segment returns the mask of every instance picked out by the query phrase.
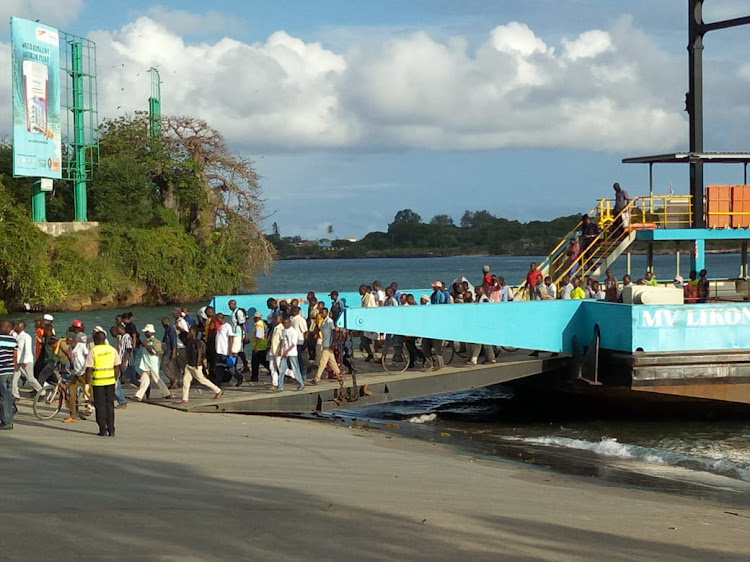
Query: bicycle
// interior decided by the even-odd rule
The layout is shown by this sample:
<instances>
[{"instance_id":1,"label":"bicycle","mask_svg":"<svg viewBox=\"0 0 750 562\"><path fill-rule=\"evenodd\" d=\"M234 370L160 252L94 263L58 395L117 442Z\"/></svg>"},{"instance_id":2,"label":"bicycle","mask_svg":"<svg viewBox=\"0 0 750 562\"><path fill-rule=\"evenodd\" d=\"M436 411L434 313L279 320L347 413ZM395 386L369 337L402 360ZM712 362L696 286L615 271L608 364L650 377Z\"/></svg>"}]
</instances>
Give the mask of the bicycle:
<instances>
[{"instance_id":1,"label":"bicycle","mask_svg":"<svg viewBox=\"0 0 750 562\"><path fill-rule=\"evenodd\" d=\"M63 406L68 400L70 375L67 370L60 369L56 369L55 373L57 382L49 386L45 386L37 394L34 399L33 406L33 411L36 417L40 420L49 420L59 413ZM94 414L94 408L91 403L81 399L81 396L85 396L83 389L79 387L77 392L76 403L77 417L84 420Z\"/></svg>"},{"instance_id":2,"label":"bicycle","mask_svg":"<svg viewBox=\"0 0 750 562\"><path fill-rule=\"evenodd\" d=\"M389 373L404 373L409 367L409 359L407 353L405 353L404 336L391 335L386 337L381 354L381 364L384 370Z\"/></svg>"}]
</instances>

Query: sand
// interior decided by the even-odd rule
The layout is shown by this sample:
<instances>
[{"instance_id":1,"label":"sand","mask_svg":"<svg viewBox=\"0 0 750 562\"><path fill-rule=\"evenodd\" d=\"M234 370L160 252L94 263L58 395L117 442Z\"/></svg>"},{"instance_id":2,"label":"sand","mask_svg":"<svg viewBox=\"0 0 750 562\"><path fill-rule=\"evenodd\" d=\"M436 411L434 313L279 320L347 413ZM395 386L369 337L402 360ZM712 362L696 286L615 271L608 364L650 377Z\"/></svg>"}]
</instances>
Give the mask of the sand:
<instances>
[{"instance_id":1,"label":"sand","mask_svg":"<svg viewBox=\"0 0 750 562\"><path fill-rule=\"evenodd\" d=\"M746 560L750 552L750 510L709 500L606 485L596 480L563 476L517 464L475 458L441 445L328 422L214 414L191 414L133 402L126 410L117 410L117 437L95 437L96 427L91 420L62 425L61 418L47 422L36 421L24 405L12 432L0 432L1 558L25 560L446 560Z\"/></svg>"}]
</instances>

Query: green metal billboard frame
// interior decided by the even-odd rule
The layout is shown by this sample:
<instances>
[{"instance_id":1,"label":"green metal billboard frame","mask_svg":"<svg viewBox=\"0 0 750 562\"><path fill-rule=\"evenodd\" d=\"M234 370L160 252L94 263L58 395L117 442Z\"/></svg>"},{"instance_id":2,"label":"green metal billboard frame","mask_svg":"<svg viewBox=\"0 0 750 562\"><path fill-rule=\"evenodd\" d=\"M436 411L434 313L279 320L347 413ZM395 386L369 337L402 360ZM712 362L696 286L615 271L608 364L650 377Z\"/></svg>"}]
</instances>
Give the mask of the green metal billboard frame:
<instances>
[{"instance_id":1,"label":"green metal billboard frame","mask_svg":"<svg viewBox=\"0 0 750 562\"><path fill-rule=\"evenodd\" d=\"M63 164L62 169L63 179L73 183L75 221L87 221L87 185L93 174L93 170L99 159L97 82L96 46L93 41L60 31L60 46L61 50L60 63L62 76L61 105L64 109L61 126L63 143L62 152Z\"/></svg>"}]
</instances>

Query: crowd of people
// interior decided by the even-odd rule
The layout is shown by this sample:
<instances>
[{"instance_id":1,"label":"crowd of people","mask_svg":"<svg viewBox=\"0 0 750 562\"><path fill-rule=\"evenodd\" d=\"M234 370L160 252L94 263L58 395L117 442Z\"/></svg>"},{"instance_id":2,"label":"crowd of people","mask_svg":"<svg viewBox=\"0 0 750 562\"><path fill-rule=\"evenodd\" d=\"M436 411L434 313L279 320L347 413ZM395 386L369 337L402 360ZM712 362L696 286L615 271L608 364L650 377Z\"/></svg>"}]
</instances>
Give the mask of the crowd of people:
<instances>
[{"instance_id":1,"label":"crowd of people","mask_svg":"<svg viewBox=\"0 0 750 562\"><path fill-rule=\"evenodd\" d=\"M631 274L624 274L620 283L613 275L611 269L605 270L605 278L602 283L590 276L582 277L572 274L566 274L563 278L559 287L555 284L550 276L544 276L536 263L532 262L526 277L527 299L532 300L569 299L594 299L622 303L624 289L632 285L658 286L658 282L652 270L646 271L643 277L633 281ZM707 302L709 295L709 282L706 269L702 269L699 273L690 270L688 281L684 281L678 274L673 281L674 286L683 290L685 303Z\"/></svg>"}]
</instances>

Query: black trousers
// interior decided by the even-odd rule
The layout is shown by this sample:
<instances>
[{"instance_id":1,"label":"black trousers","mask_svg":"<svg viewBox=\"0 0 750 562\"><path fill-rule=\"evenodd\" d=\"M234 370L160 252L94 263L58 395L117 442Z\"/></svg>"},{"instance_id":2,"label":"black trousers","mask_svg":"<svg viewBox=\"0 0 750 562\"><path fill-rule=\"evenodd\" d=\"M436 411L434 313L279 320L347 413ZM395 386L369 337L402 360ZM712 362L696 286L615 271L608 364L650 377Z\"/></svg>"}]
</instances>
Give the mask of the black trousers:
<instances>
[{"instance_id":1,"label":"black trousers","mask_svg":"<svg viewBox=\"0 0 750 562\"><path fill-rule=\"evenodd\" d=\"M267 359L267 350L260 350L258 351L253 351L251 359L251 381L259 381L259 368L262 364L266 369L270 369L269 363Z\"/></svg>"},{"instance_id":2,"label":"black trousers","mask_svg":"<svg viewBox=\"0 0 750 562\"><path fill-rule=\"evenodd\" d=\"M114 435L115 430L114 423L114 414L115 384L103 386L92 386L96 418L100 433Z\"/></svg>"}]
</instances>

